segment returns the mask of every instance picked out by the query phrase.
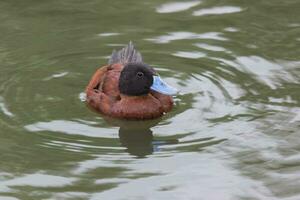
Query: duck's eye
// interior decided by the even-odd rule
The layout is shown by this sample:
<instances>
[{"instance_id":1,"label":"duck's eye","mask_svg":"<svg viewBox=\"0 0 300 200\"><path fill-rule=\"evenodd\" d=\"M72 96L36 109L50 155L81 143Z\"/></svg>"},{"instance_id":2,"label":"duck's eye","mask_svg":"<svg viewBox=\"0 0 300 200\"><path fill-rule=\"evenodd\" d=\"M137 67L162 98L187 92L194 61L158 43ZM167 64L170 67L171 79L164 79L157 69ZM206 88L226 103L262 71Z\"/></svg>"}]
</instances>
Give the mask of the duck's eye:
<instances>
[{"instance_id":1,"label":"duck's eye","mask_svg":"<svg viewBox=\"0 0 300 200\"><path fill-rule=\"evenodd\" d=\"M139 77L143 77L144 75L144 73L142 72L138 72L137 75Z\"/></svg>"}]
</instances>

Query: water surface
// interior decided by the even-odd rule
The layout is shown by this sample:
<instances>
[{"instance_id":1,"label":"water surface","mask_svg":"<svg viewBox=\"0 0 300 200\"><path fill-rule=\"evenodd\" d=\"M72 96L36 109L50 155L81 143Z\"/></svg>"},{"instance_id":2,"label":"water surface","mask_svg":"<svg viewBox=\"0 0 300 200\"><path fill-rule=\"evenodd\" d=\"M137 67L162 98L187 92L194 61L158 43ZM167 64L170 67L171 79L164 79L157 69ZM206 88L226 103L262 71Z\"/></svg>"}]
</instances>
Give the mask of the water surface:
<instances>
[{"instance_id":1,"label":"water surface","mask_svg":"<svg viewBox=\"0 0 300 200\"><path fill-rule=\"evenodd\" d=\"M178 200L207 199L282 199L295 200L300 198L300 90L300 3L295 0L236 1L232 0L172 1L155 0L151 1L114 1L92 0L85 2L77 0L49 1L26 0L1 0L0 5L0 151L0 199L9 200L62 199L127 199L174 199ZM122 48L131 39L142 53L145 62L155 67L168 83L180 89L181 93L176 97L174 110L156 121L128 122L106 118L88 108L82 100L82 93L91 76L98 67L105 64L112 50Z\"/></svg>"}]
</instances>

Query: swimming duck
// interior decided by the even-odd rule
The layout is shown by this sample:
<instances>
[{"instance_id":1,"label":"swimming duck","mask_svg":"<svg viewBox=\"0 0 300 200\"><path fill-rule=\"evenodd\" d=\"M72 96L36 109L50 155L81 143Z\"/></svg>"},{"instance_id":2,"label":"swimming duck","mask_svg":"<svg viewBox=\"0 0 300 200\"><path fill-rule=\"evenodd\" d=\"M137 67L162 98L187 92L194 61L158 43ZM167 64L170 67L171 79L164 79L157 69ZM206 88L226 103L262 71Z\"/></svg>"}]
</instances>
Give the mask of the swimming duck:
<instances>
[{"instance_id":1,"label":"swimming duck","mask_svg":"<svg viewBox=\"0 0 300 200\"><path fill-rule=\"evenodd\" d=\"M172 109L173 105L172 95L176 94L177 90L163 81L153 67L148 65L143 62L141 54L135 49L131 41L128 45L119 51L113 51L108 63L108 64L98 69L92 77L86 89L87 102L90 106L104 114L112 117L128 119L151 119L159 117Z\"/></svg>"}]
</instances>

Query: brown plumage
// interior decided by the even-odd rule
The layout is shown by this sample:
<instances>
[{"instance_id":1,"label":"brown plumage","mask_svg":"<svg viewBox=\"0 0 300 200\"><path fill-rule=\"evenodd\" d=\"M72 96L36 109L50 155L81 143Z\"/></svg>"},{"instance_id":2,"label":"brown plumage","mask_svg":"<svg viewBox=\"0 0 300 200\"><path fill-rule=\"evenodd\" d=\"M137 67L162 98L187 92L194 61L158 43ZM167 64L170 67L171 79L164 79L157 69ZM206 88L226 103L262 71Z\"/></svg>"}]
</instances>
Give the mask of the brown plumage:
<instances>
[{"instance_id":1,"label":"brown plumage","mask_svg":"<svg viewBox=\"0 0 300 200\"><path fill-rule=\"evenodd\" d=\"M127 58L130 57L130 52L124 57L120 59L117 55L113 55L117 53L115 51L112 56L113 60L111 59L109 64L100 68L95 72L88 85L86 89L87 101L88 104L95 109L106 115L113 117L129 119L150 119L159 117L165 113L170 111L173 106L173 100L171 96L159 93L155 91L151 90L146 94L136 96L128 95L120 93L120 87L119 82L121 73L124 68L129 61L130 64L130 59ZM138 58L133 57L138 55L141 62L141 56L133 47L128 46L134 50L134 56L131 55L133 60ZM127 62L121 62L125 58ZM122 48L121 52L125 50ZM131 43L128 45L132 45Z\"/></svg>"}]
</instances>

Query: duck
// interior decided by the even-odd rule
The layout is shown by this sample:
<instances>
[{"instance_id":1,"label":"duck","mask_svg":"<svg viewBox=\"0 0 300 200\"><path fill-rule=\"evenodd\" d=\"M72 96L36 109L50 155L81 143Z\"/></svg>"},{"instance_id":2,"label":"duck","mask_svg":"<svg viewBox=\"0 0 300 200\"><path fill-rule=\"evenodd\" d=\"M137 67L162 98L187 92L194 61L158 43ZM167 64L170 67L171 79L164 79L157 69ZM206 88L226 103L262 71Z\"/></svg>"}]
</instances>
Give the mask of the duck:
<instances>
[{"instance_id":1,"label":"duck","mask_svg":"<svg viewBox=\"0 0 300 200\"><path fill-rule=\"evenodd\" d=\"M107 64L96 70L87 86L85 91L86 95L86 101L88 105L100 113L110 117L124 119L134 119L139 120L152 119L160 117L166 113L171 111L173 107L173 97L177 94L178 90L164 82L155 69L151 66L143 62L142 56L140 52L136 50L131 40L128 45L118 51L114 50L111 55Z\"/></svg>"}]
</instances>

